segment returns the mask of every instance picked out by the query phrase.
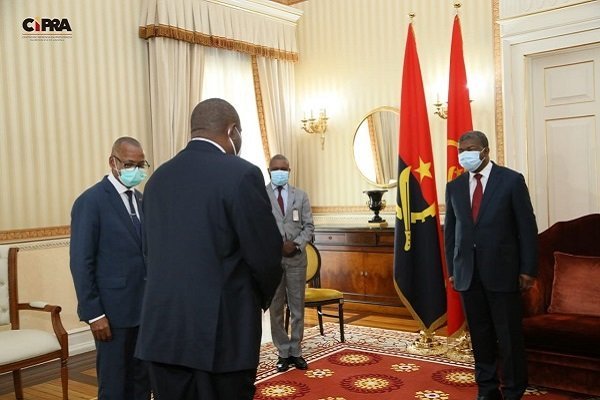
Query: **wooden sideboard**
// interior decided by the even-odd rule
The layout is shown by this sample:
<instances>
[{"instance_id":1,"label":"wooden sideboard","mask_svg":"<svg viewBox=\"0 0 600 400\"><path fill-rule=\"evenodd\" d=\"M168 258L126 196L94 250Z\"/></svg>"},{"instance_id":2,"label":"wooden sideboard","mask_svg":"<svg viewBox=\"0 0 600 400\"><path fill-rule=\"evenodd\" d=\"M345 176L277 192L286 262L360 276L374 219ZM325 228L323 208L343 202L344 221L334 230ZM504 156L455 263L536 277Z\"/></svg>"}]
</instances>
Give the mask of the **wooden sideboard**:
<instances>
[{"instance_id":1,"label":"wooden sideboard","mask_svg":"<svg viewBox=\"0 0 600 400\"><path fill-rule=\"evenodd\" d=\"M393 274L394 228L376 228L344 226L316 226L314 236L314 242L320 253L322 261L321 266L321 286L339 290L343 292L345 301L375 305L401 307L403 306L395 289Z\"/></svg>"}]
</instances>

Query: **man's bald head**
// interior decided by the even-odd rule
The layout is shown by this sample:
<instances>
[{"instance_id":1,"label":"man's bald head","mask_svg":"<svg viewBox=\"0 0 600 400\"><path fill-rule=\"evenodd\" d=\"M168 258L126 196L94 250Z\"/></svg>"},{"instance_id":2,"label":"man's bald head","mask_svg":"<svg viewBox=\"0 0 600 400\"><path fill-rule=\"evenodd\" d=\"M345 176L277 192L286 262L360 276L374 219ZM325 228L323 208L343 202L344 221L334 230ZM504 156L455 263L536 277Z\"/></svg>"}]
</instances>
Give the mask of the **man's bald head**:
<instances>
[{"instance_id":1,"label":"man's bald head","mask_svg":"<svg viewBox=\"0 0 600 400\"><path fill-rule=\"evenodd\" d=\"M239 128L240 122L238 114L234 107L225 100L218 98L212 98L200 102L193 110L191 118L191 133L192 137L201 137L214 138L215 136L222 135L227 133L231 125L235 125Z\"/></svg>"}]
</instances>

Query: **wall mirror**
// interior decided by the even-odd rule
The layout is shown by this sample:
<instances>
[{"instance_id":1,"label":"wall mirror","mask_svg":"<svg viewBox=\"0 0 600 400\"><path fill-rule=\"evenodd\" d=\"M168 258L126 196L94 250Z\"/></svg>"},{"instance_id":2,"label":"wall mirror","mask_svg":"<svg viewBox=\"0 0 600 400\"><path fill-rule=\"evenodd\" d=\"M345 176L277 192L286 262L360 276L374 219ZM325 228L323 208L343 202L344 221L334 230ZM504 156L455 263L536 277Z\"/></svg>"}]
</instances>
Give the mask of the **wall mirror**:
<instances>
[{"instance_id":1,"label":"wall mirror","mask_svg":"<svg viewBox=\"0 0 600 400\"><path fill-rule=\"evenodd\" d=\"M399 108L384 106L371 111L362 119L357 128L354 136L353 147L354 160L360 173L372 184L378 187L389 188L396 186L396 181L398 158Z\"/></svg>"}]
</instances>

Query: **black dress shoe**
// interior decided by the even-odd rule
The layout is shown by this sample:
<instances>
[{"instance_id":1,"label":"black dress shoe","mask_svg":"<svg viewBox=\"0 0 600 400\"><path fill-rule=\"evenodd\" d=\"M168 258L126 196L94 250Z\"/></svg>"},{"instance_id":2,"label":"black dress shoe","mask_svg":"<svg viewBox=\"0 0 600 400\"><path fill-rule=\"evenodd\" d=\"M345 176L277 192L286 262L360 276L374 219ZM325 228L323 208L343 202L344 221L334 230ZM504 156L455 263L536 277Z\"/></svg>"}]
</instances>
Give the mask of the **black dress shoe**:
<instances>
[{"instance_id":1,"label":"black dress shoe","mask_svg":"<svg viewBox=\"0 0 600 400\"><path fill-rule=\"evenodd\" d=\"M277 362L276 367L278 372L283 372L288 370L289 368L290 362L290 358L287 358L279 357Z\"/></svg>"},{"instance_id":2,"label":"black dress shoe","mask_svg":"<svg viewBox=\"0 0 600 400\"><path fill-rule=\"evenodd\" d=\"M288 359L291 365L292 363L297 369L304 370L308 369L308 365L302 356L296 357L292 356Z\"/></svg>"}]
</instances>

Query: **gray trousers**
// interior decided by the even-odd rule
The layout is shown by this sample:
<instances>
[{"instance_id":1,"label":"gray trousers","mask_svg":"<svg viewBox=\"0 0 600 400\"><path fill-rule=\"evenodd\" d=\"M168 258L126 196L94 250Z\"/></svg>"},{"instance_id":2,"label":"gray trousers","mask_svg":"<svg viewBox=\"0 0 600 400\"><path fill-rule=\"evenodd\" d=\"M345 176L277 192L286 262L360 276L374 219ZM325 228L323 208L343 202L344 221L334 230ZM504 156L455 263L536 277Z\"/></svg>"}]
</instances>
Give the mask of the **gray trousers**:
<instances>
[{"instance_id":1,"label":"gray trousers","mask_svg":"<svg viewBox=\"0 0 600 400\"><path fill-rule=\"evenodd\" d=\"M279 357L286 358L291 356L298 357L302 355L301 342L303 337L304 327L304 309L306 274L306 264L299 265L287 263L285 257L282 262L283 274L282 279L273 298L269 309L271 326L271 334L273 342L277 349ZM286 296L288 306L290 310L290 321L291 331L289 336L285 329L284 322Z\"/></svg>"}]
</instances>

